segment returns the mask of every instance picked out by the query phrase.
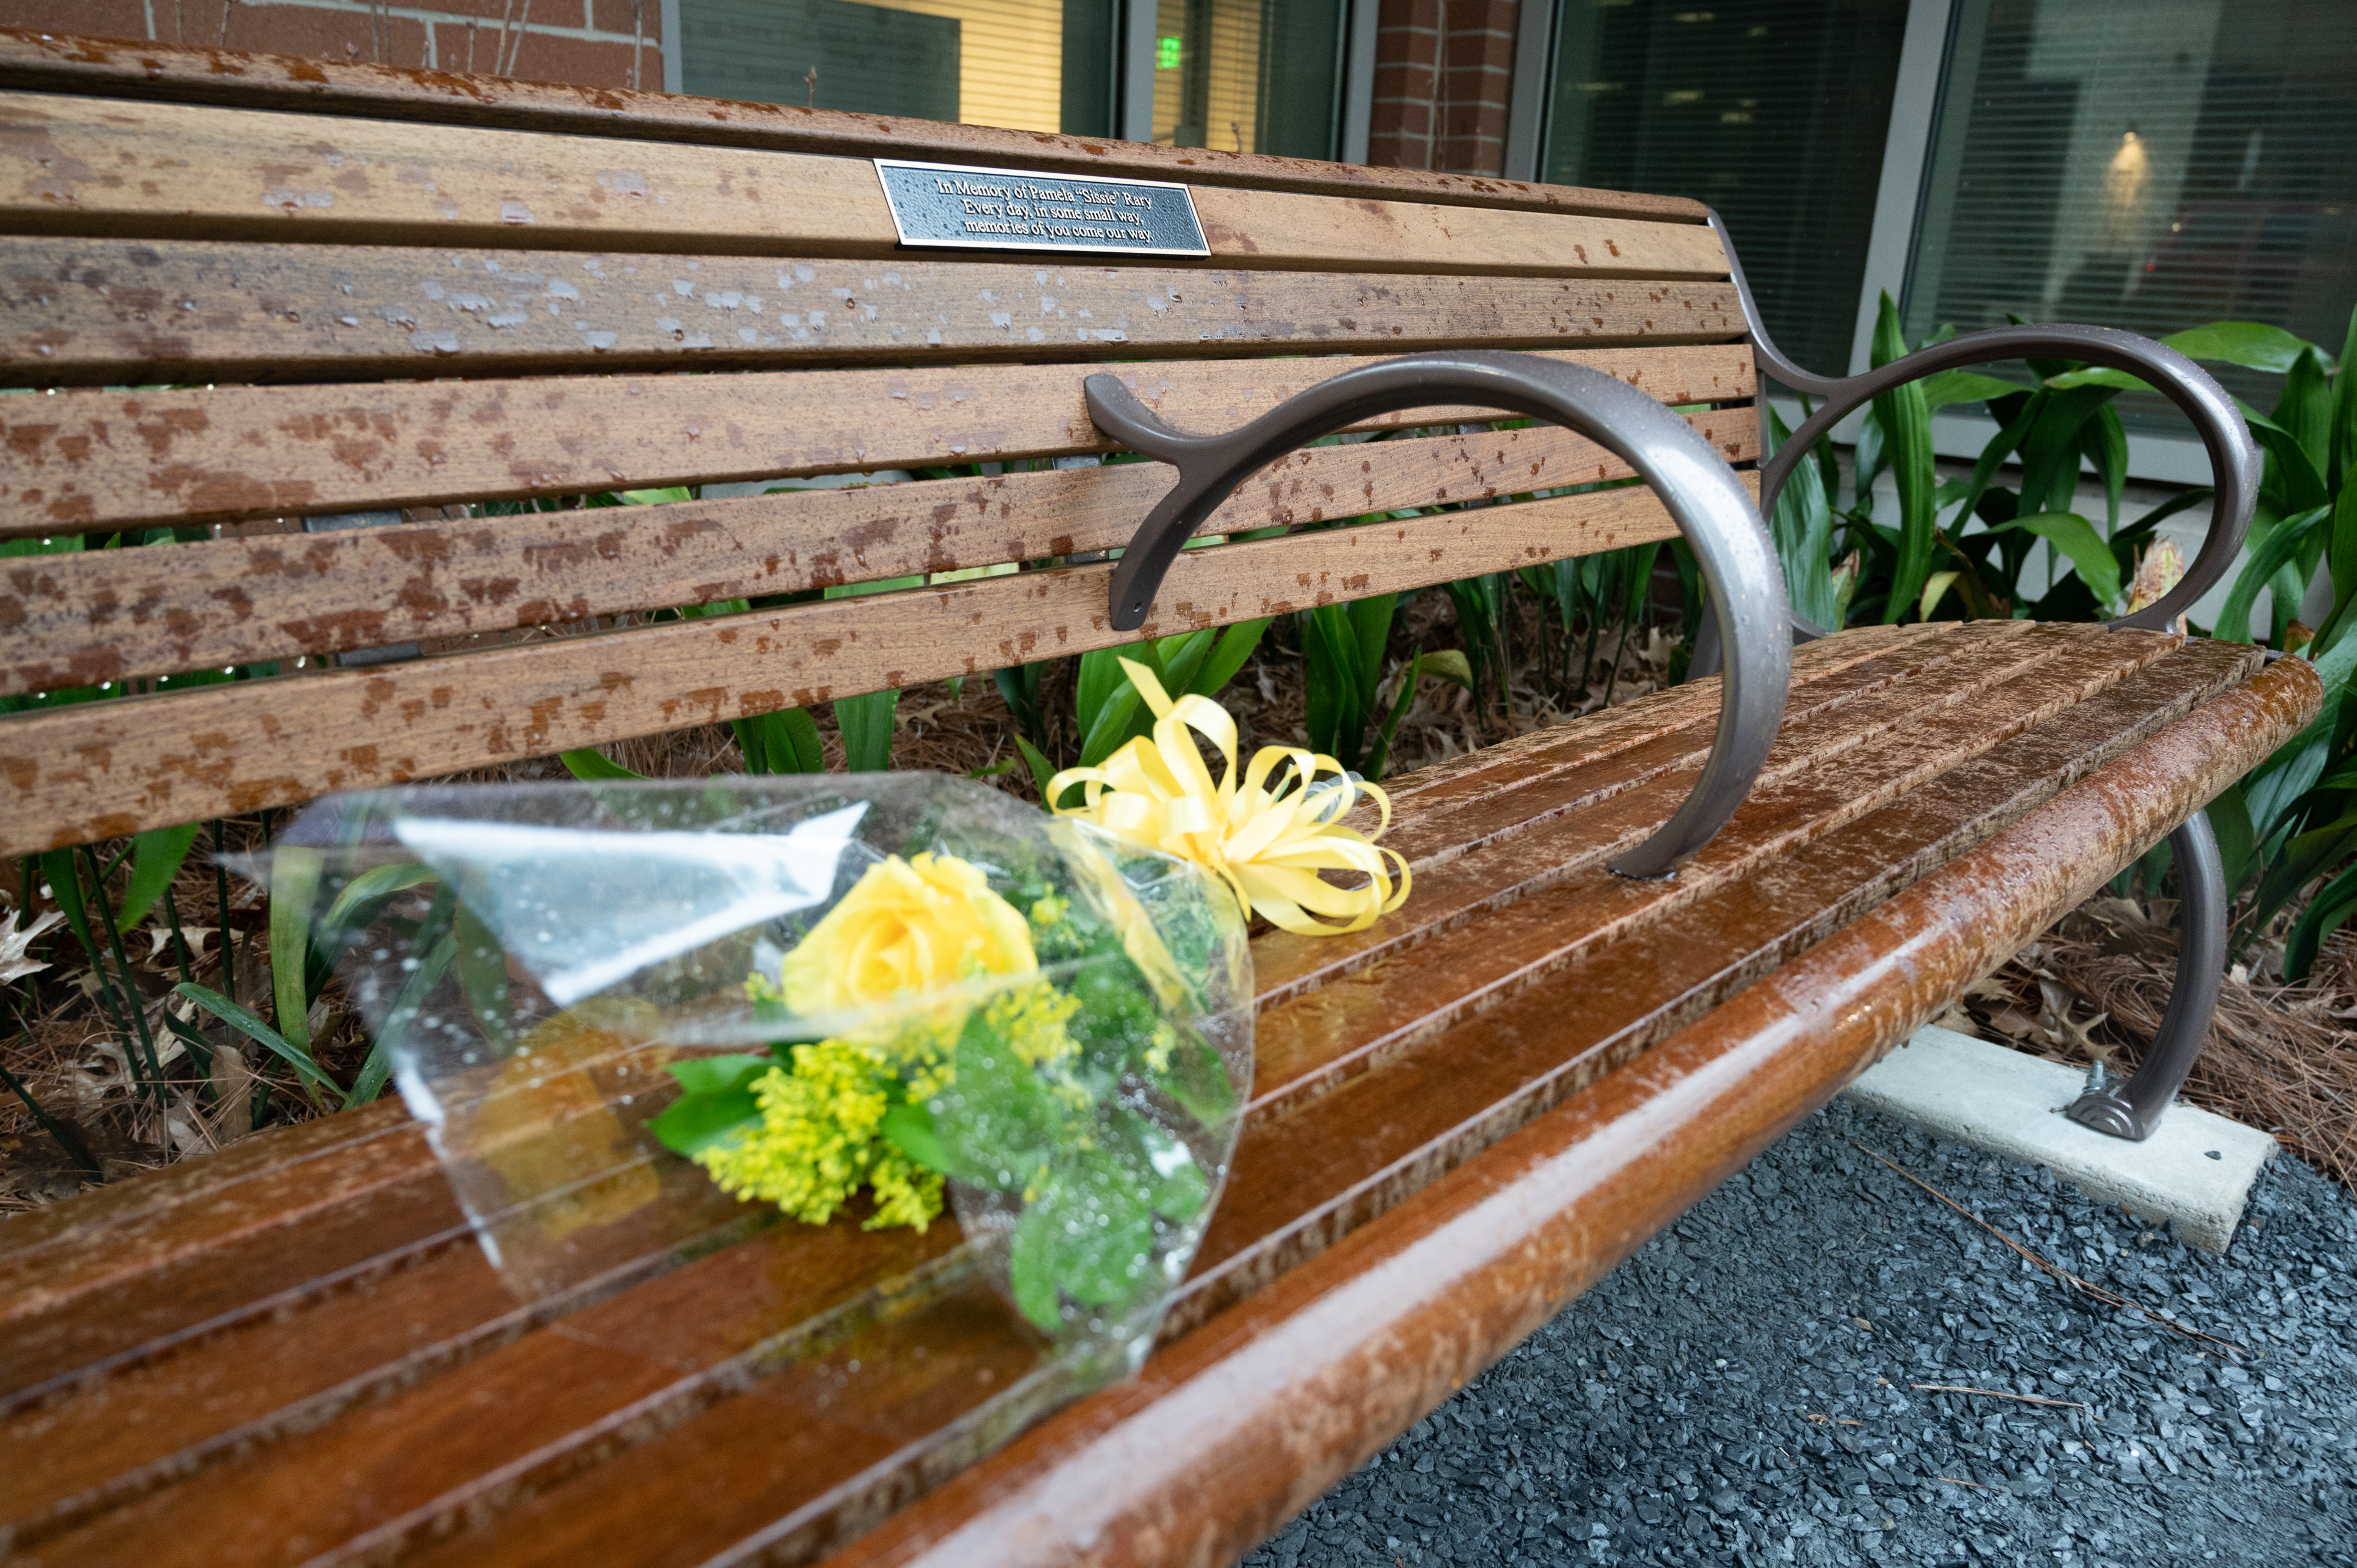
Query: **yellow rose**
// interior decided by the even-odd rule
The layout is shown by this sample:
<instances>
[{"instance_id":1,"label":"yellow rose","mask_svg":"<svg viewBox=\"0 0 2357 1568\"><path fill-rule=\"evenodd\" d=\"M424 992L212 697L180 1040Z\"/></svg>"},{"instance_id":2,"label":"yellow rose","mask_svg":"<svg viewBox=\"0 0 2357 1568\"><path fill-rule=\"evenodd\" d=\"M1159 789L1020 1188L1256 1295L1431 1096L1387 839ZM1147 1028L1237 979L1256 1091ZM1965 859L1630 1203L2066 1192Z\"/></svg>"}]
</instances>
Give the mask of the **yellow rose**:
<instances>
[{"instance_id":1,"label":"yellow rose","mask_svg":"<svg viewBox=\"0 0 2357 1568\"><path fill-rule=\"evenodd\" d=\"M1039 968L1027 919L989 886L980 868L959 857L921 853L906 861L895 856L874 865L784 959L780 977L785 1002L795 1013L806 1015L859 1008L942 989L976 977L1024 974Z\"/></svg>"}]
</instances>

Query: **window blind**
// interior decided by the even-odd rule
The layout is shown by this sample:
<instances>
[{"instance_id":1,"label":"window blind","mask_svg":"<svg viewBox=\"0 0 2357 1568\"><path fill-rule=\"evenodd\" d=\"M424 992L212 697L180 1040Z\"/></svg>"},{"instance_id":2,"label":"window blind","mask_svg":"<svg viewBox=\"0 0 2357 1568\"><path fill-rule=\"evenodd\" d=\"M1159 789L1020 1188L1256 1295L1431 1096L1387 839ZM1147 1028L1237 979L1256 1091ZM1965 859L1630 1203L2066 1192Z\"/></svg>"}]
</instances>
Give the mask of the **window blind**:
<instances>
[{"instance_id":1,"label":"window blind","mask_svg":"<svg viewBox=\"0 0 2357 1568\"><path fill-rule=\"evenodd\" d=\"M1949 322L1964 331L2003 324L2008 317L2113 326L2156 337L2214 319L2268 321L2340 352L2357 290L2357 8L2346 0L2276 0L2265 6L2206 0L1959 0L1915 233L1904 315L1910 339ZM2130 426L2182 430L2181 420L2158 399L2122 401ZM2265 409L2281 384L2275 377L2222 370L2231 388Z\"/></svg>"}]
</instances>

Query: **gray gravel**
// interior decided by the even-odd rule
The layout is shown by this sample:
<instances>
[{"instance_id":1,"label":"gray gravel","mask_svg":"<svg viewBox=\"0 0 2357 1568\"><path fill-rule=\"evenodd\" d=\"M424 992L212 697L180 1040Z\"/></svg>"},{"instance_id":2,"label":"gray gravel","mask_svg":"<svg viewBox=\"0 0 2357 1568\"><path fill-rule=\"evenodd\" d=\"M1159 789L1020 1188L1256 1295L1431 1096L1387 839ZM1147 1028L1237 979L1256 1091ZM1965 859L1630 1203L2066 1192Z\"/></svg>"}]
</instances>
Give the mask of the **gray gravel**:
<instances>
[{"instance_id":1,"label":"gray gravel","mask_svg":"<svg viewBox=\"0 0 2357 1568\"><path fill-rule=\"evenodd\" d=\"M2357 1204L2293 1159L2279 1157L2263 1177L2229 1257L2213 1260L2022 1168L1838 1103L1800 1127L1459 1395L1334 1489L1245 1562L1253 1568L1322 1568L1328 1564L1677 1563L2357 1563L2357 1342L2350 1330L2357 1273ZM2238 1365L2126 1312L2090 1304L1856 1148L1882 1152L2064 1270L2250 1350ZM2081 1402L2088 1409L1915 1391L1913 1383L1961 1384Z\"/></svg>"}]
</instances>

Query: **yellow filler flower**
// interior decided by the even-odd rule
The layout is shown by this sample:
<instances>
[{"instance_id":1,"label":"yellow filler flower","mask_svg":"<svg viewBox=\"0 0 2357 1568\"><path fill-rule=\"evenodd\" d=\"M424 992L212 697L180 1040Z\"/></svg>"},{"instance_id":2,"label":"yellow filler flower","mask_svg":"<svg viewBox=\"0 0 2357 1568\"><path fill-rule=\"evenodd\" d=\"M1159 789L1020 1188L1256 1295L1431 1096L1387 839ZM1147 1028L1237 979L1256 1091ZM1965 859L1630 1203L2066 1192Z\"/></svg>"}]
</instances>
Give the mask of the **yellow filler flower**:
<instances>
[{"instance_id":1,"label":"yellow filler flower","mask_svg":"<svg viewBox=\"0 0 2357 1568\"><path fill-rule=\"evenodd\" d=\"M1410 869L1403 857L1371 842L1390 825L1390 803L1383 789L1352 779L1334 758L1299 747L1263 746L1236 781L1236 724L1222 705L1198 694L1171 701L1149 669L1125 658L1120 663L1157 717L1151 739L1134 738L1099 767L1066 769L1050 779L1047 799L1059 814L1077 816L1150 847L1197 862L1224 879L1243 905L1286 930L1305 935L1333 935L1358 931L1404 903L1410 890ZM1382 818L1372 836L1340 824L1361 791L1378 804ZM1209 738L1225 761L1222 776L1214 785L1189 729ZM1336 887L1318 875L1324 869L1361 872L1368 881L1355 888ZM1083 805L1069 809L1059 803L1072 785L1083 785ZM1385 858L1398 868L1396 888ZM1320 786L1319 773L1335 776Z\"/></svg>"}]
</instances>

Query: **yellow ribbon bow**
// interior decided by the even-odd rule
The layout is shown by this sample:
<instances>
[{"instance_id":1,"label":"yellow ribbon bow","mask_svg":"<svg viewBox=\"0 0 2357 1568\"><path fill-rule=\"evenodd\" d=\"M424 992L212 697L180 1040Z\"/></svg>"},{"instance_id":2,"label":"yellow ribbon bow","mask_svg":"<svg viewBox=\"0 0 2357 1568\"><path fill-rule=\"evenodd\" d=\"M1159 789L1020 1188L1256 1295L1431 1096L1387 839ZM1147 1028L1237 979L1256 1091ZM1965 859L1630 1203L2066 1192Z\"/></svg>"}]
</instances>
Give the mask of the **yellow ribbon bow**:
<instances>
[{"instance_id":1,"label":"yellow ribbon bow","mask_svg":"<svg viewBox=\"0 0 2357 1568\"><path fill-rule=\"evenodd\" d=\"M1334 758L1297 747L1263 746L1236 784L1237 730L1232 717L1219 703L1198 694L1171 701L1151 671L1125 658L1120 663L1156 716L1152 739L1135 737L1097 768L1067 768L1050 779L1047 799L1059 815L1078 816L1138 843L1199 863L1224 879L1244 907L1286 930L1305 935L1337 935L1358 931L1404 903L1412 876L1404 856L1372 843L1390 825L1390 801L1383 790L1349 776ZM1372 837L1340 824L1361 790L1381 808L1381 822ZM1210 739L1226 762L1222 779L1214 785L1189 728ZM1335 887L1317 874L1329 869L1362 872L1369 880L1358 888ZM1069 809L1058 803L1073 783L1084 786L1082 806ZM1397 865L1396 890L1384 857ZM1316 780L1322 771L1336 776L1322 785ZM1268 779L1285 768L1274 789Z\"/></svg>"}]
</instances>

